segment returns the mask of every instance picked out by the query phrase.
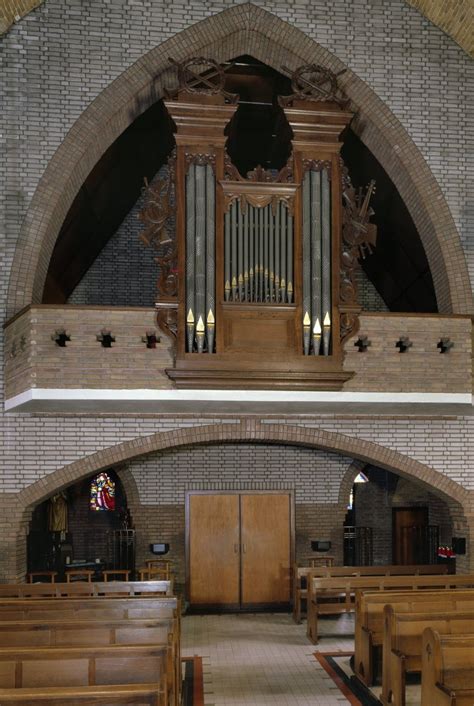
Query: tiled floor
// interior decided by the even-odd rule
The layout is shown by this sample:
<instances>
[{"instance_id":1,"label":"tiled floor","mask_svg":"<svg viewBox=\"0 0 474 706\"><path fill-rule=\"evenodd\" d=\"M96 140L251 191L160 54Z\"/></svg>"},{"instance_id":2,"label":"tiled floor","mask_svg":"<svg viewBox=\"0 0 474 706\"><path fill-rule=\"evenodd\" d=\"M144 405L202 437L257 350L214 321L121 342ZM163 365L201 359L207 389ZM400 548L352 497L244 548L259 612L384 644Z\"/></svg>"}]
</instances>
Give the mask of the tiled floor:
<instances>
[{"instance_id":1,"label":"tiled floor","mask_svg":"<svg viewBox=\"0 0 474 706\"><path fill-rule=\"evenodd\" d=\"M183 620L183 656L199 655L203 658L205 706L261 706L271 704L275 706L338 706L349 703L313 656L316 649L323 651L347 651L353 649L353 616L347 615L337 619L326 619L321 626L322 637L317 648L306 639L306 624L296 625L289 614L241 614L234 615L187 616Z\"/></svg>"}]
</instances>

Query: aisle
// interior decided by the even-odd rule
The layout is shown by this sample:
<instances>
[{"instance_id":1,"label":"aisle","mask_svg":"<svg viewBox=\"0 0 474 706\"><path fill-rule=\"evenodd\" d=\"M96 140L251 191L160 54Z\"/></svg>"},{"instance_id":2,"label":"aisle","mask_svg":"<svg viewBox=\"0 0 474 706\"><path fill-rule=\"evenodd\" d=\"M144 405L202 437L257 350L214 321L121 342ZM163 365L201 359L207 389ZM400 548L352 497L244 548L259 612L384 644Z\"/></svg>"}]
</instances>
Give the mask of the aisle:
<instances>
[{"instance_id":1,"label":"aisle","mask_svg":"<svg viewBox=\"0 0 474 706\"><path fill-rule=\"evenodd\" d=\"M353 639L349 636L324 637L318 647L310 644L305 635L306 625L295 625L290 616L285 614L242 614L238 615L187 616L183 620L183 656L200 655L203 659L205 706L303 706L339 706L349 703L313 656L317 648L323 651L347 651L353 649ZM343 616L337 620L323 621L329 632L351 632L353 616Z\"/></svg>"}]
</instances>

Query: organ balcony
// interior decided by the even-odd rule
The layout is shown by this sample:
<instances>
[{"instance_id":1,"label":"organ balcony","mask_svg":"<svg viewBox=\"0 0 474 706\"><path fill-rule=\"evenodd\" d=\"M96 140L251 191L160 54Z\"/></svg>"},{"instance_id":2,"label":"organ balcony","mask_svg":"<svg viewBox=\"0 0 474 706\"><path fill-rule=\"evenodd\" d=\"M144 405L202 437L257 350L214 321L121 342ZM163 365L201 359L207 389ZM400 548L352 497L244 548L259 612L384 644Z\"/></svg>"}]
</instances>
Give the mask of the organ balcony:
<instances>
[{"instance_id":1,"label":"organ balcony","mask_svg":"<svg viewBox=\"0 0 474 706\"><path fill-rule=\"evenodd\" d=\"M155 308L138 308L32 305L11 319L5 326L5 407L7 411L125 411L232 410L245 399L246 409L273 411L293 409L303 412L321 409L345 411L356 405L358 410L393 410L399 405L415 404L415 409L468 411L471 403L472 384L471 369L471 322L469 317L431 314L360 313L359 332L344 342L342 370L349 376L340 391L314 390L310 385L297 391L281 383L251 390L245 388L233 389L177 389L166 371L173 367L173 349L170 339L157 330ZM402 352L397 344L402 338L412 344Z\"/></svg>"},{"instance_id":2,"label":"organ balcony","mask_svg":"<svg viewBox=\"0 0 474 706\"><path fill-rule=\"evenodd\" d=\"M146 187L139 217L143 225L141 240L152 249L159 269L155 308L54 305L32 305L6 323L6 409L21 411L218 411L299 412L325 410L343 411L356 404L358 413L375 404L393 412L396 405L437 403L439 412L471 405L472 381L471 319L467 316L365 312L358 302L355 273L359 261L377 245L377 228L371 221L374 180L364 189L354 188L340 150L353 114L334 74L313 64L294 71L291 95L278 95L279 122L285 126L287 152L277 166L238 170L230 155L228 134L235 130L238 95L225 90L224 70L215 62L196 57L179 66L180 86L163 101L174 146L168 157L167 174Z\"/></svg>"}]
</instances>

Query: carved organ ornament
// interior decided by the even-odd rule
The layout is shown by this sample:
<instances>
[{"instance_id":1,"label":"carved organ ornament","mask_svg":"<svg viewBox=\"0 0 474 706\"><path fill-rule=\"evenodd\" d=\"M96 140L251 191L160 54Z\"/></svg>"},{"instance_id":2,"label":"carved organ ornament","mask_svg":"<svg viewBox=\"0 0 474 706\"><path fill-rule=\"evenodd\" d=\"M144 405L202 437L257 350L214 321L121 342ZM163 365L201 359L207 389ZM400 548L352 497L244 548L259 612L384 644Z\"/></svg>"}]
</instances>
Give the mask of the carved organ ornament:
<instances>
[{"instance_id":1,"label":"carved organ ornament","mask_svg":"<svg viewBox=\"0 0 474 706\"><path fill-rule=\"evenodd\" d=\"M178 65L180 88L164 100L175 127L176 148L168 163L168 178L156 181L145 190L145 204L139 216L145 227L141 239L157 249L160 269L157 308L157 326L174 341L175 366L166 372L179 388L257 388L339 390L353 374L343 370L343 341L358 332L358 307L354 271L359 259L375 245L376 229L369 221L372 214L369 204L374 184L364 193L353 188L340 155L340 134L353 118L335 75L321 66L300 67L293 76L293 95L279 99L293 133L291 158L279 173L258 167L242 177L227 155L224 131L237 109L238 96L224 92L223 70L214 62L197 57ZM174 237L167 234L166 223L173 212L176 220Z\"/></svg>"}]
</instances>

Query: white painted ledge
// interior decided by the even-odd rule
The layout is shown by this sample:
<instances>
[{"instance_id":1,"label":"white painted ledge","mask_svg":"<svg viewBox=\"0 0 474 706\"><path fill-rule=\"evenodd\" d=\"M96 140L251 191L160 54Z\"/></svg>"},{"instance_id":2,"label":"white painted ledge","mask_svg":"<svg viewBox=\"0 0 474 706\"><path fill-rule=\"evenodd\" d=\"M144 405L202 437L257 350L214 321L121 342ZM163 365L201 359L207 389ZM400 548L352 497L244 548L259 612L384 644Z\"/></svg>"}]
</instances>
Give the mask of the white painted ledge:
<instances>
[{"instance_id":1,"label":"white painted ledge","mask_svg":"<svg viewBox=\"0 0 474 706\"><path fill-rule=\"evenodd\" d=\"M72 389L32 388L5 401L5 412L83 412L148 413L185 412L293 413L344 412L356 413L373 412L384 414L393 413L394 409L401 412L412 413L417 412L465 414L472 413L472 395L468 393L376 392L339 392L246 390L176 390L130 389Z\"/></svg>"}]
</instances>

